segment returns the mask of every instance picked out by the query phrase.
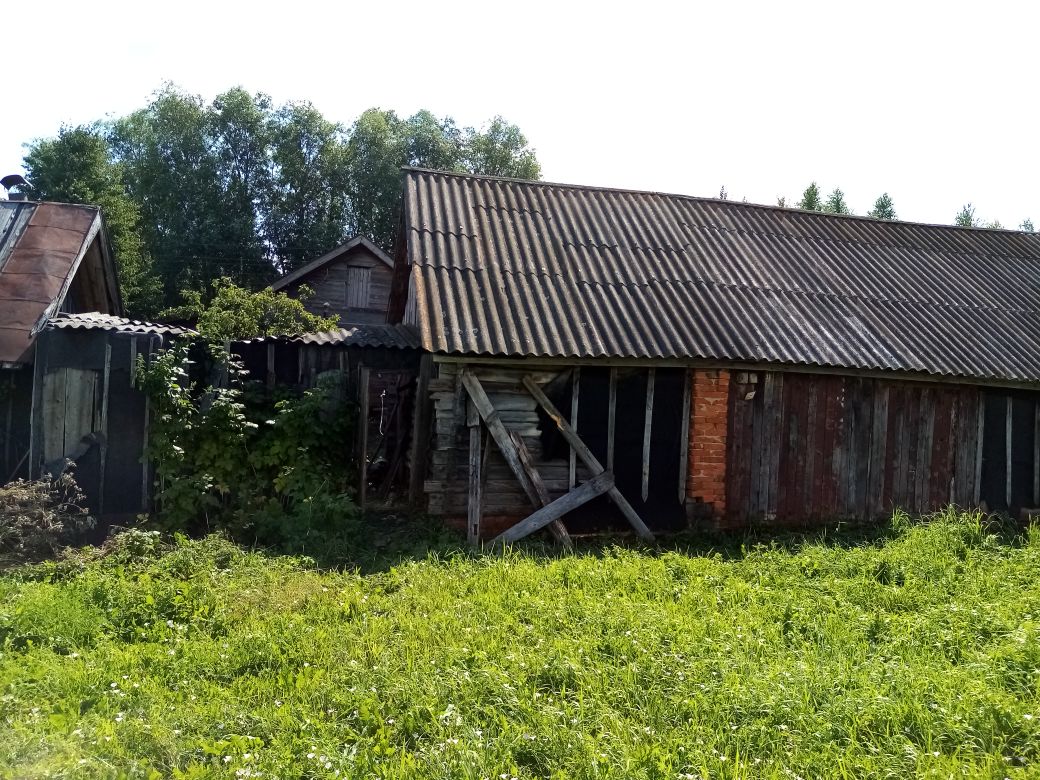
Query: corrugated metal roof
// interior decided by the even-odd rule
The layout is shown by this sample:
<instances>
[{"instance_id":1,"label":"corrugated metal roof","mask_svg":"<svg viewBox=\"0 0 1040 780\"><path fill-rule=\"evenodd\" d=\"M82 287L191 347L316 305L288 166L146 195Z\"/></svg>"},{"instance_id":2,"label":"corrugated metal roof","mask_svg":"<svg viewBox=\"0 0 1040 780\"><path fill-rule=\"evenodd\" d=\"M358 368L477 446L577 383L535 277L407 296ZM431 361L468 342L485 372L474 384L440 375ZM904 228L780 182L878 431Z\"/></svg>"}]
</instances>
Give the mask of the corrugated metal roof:
<instances>
[{"instance_id":1,"label":"corrugated metal roof","mask_svg":"<svg viewBox=\"0 0 1040 780\"><path fill-rule=\"evenodd\" d=\"M306 334L265 337L249 340L253 342L289 342L319 345L358 347L373 347L411 349L421 348L421 342L418 329L413 326L405 324L368 324L336 329L330 331Z\"/></svg>"},{"instance_id":2,"label":"corrugated metal roof","mask_svg":"<svg viewBox=\"0 0 1040 780\"><path fill-rule=\"evenodd\" d=\"M48 327L62 329L104 330L129 334L153 334L175 336L195 333L195 331L184 327L134 320L97 312L70 314L64 313L57 316L48 323Z\"/></svg>"},{"instance_id":3,"label":"corrugated metal roof","mask_svg":"<svg viewBox=\"0 0 1040 780\"><path fill-rule=\"evenodd\" d=\"M406 172L405 230L415 304L406 317L419 325L425 349L449 353L521 356L709 359L753 363L785 363L1032 382L1040 380L1040 234L883 221L683 196L480 177L410 169Z\"/></svg>"},{"instance_id":4,"label":"corrugated metal roof","mask_svg":"<svg viewBox=\"0 0 1040 780\"><path fill-rule=\"evenodd\" d=\"M30 359L33 338L62 304L84 257L95 240L102 240L101 267L95 270L106 301L117 312L121 308L114 267L101 235L102 223L98 207L66 204L0 201L0 358L0 363L19 363Z\"/></svg>"}]
</instances>

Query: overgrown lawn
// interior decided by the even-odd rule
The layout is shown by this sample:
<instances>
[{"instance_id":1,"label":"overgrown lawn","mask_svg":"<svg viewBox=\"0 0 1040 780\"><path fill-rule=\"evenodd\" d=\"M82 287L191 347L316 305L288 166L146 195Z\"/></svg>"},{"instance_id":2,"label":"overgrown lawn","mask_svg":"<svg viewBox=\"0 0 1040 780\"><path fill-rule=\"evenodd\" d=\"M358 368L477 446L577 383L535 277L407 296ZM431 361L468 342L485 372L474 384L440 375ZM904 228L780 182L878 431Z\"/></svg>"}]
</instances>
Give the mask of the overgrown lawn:
<instances>
[{"instance_id":1,"label":"overgrown lawn","mask_svg":"<svg viewBox=\"0 0 1040 780\"><path fill-rule=\"evenodd\" d=\"M533 551L482 555L449 550L368 573L319 572L309 560L249 554L218 538L163 544L133 533L109 551L0 575L0 774L6 777L527 778L858 777L1023 777L1036 775L1040 740L1040 533L999 534L979 517L948 514L857 546L812 541L793 546L759 546L729 554L601 547L558 558Z\"/></svg>"}]
</instances>

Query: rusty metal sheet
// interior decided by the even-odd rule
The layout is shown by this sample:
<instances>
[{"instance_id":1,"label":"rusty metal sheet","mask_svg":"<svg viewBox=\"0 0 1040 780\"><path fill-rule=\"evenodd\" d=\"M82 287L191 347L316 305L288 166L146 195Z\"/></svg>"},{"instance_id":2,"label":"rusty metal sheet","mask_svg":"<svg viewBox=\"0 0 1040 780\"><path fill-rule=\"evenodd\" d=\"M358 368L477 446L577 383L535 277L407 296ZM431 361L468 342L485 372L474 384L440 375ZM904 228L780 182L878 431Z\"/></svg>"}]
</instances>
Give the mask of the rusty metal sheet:
<instances>
[{"instance_id":1,"label":"rusty metal sheet","mask_svg":"<svg viewBox=\"0 0 1040 780\"><path fill-rule=\"evenodd\" d=\"M32 343L32 331L48 313L61 304L60 297L77 271L87 248L88 239L100 230L100 212L97 207L50 203L4 202L0 204L0 330L0 363L24 362Z\"/></svg>"},{"instance_id":2,"label":"rusty metal sheet","mask_svg":"<svg viewBox=\"0 0 1040 780\"><path fill-rule=\"evenodd\" d=\"M1040 381L1040 234L893 222L683 196L512 180L409 169L405 175L404 234L413 303L406 319L420 328L425 348L442 353L511 356L710 359L912 373L1029 383ZM390 309L405 312L403 303L395 300Z\"/></svg>"}]
</instances>

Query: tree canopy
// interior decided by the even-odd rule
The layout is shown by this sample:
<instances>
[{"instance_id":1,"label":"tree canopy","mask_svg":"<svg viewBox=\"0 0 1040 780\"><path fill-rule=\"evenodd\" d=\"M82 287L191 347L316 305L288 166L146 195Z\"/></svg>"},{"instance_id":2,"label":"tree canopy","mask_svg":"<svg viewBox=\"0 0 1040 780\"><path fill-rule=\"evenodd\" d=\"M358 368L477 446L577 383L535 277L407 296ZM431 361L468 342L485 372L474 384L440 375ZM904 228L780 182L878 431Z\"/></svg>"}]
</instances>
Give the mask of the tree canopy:
<instances>
[{"instance_id":1,"label":"tree canopy","mask_svg":"<svg viewBox=\"0 0 1040 780\"><path fill-rule=\"evenodd\" d=\"M212 281L212 298L206 303L201 292L196 290L184 290L182 303L161 313L163 317L178 320L191 320L204 338L219 342L260 337L332 330L338 326L337 317L321 317L306 310L303 303L312 292L305 286L300 287L299 298L293 298L284 293L272 291L269 287L254 293L240 287L226 277Z\"/></svg>"},{"instance_id":2,"label":"tree canopy","mask_svg":"<svg viewBox=\"0 0 1040 780\"><path fill-rule=\"evenodd\" d=\"M382 109L369 109L348 127L327 118L310 103L293 101L277 107L267 95L233 87L209 102L168 84L158 90L147 105L123 117L84 126L61 128L56 136L29 143L24 163L34 198L100 205L108 225L128 310L136 316L150 316L180 300L182 291L194 291L204 300L214 294L213 281L225 278L245 289L255 290L325 252L358 232L389 251L397 235L402 165L536 179L541 173L534 151L519 128L497 115L481 128L459 127L453 119L422 110L407 119Z\"/></svg>"},{"instance_id":3,"label":"tree canopy","mask_svg":"<svg viewBox=\"0 0 1040 780\"><path fill-rule=\"evenodd\" d=\"M875 219L888 220L894 220L898 218L894 208L893 200L887 192L880 195L867 215Z\"/></svg>"}]
</instances>

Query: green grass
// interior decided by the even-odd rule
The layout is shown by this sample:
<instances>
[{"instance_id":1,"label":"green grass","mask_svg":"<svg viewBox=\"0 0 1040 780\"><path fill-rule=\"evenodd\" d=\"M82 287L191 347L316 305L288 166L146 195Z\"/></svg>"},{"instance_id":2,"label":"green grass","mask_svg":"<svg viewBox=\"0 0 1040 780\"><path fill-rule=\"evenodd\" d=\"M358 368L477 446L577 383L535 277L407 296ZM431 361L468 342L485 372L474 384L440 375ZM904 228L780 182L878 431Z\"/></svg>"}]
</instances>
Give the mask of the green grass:
<instances>
[{"instance_id":1,"label":"green grass","mask_svg":"<svg viewBox=\"0 0 1040 780\"><path fill-rule=\"evenodd\" d=\"M1040 775L1040 700L1040 532L1006 535L976 517L949 513L917 526L902 522L878 539L857 544L815 541L712 552L599 547L562 557L536 550L483 555L442 547L440 552L382 567L373 559L359 573L320 572L307 560L247 553L220 539L182 540L161 551L133 536L110 551L0 575L0 777L524 778L861 777L1023 777Z\"/></svg>"}]
</instances>

